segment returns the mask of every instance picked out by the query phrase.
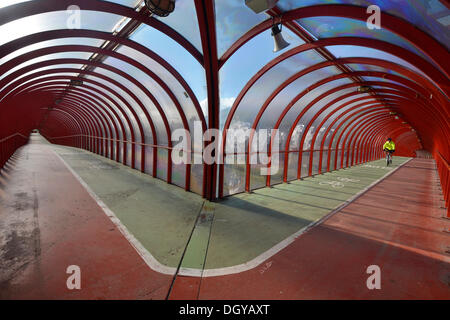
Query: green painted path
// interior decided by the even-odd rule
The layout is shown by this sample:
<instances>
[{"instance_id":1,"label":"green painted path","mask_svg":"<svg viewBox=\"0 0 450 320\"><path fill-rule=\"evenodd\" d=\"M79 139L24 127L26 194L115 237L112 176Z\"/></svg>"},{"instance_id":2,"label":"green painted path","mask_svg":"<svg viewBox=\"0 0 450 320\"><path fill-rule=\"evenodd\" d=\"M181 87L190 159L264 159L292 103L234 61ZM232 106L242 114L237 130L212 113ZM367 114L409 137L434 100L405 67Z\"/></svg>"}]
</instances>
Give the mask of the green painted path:
<instances>
[{"instance_id":1,"label":"green painted path","mask_svg":"<svg viewBox=\"0 0 450 320\"><path fill-rule=\"evenodd\" d=\"M115 214L140 243L155 257L158 262L168 267L184 269L214 269L234 266L248 262L270 249L288 237L323 217L373 183L409 159L396 157L392 166L387 169L383 160L377 161L304 179L257 190L249 194L245 193L228 197L216 203L208 203L198 195L188 192L113 161L86 151L68 147L54 146L53 148L93 191Z\"/></svg>"},{"instance_id":2,"label":"green painted path","mask_svg":"<svg viewBox=\"0 0 450 320\"><path fill-rule=\"evenodd\" d=\"M294 181L288 184L282 184L269 188L259 189L250 194L240 194L226 198L215 205L215 217L212 228L205 268L210 269L227 267L242 264L251 260L274 246L299 230L320 219L352 197L409 159L405 158L395 157L392 166L386 168L384 160L375 161L370 163Z\"/></svg>"}]
</instances>

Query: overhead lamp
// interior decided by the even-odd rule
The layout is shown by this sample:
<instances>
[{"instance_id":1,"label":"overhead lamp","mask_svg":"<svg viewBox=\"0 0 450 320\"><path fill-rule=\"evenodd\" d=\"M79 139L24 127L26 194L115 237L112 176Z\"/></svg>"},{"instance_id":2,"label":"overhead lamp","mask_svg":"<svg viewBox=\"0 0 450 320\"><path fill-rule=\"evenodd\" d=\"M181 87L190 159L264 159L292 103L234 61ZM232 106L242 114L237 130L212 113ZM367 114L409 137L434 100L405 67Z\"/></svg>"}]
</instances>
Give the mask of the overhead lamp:
<instances>
[{"instance_id":1,"label":"overhead lamp","mask_svg":"<svg viewBox=\"0 0 450 320\"><path fill-rule=\"evenodd\" d=\"M175 0L145 0L145 4L150 11L152 13L158 16L162 17L166 17L172 13L174 11L175 7Z\"/></svg>"},{"instance_id":2,"label":"overhead lamp","mask_svg":"<svg viewBox=\"0 0 450 320\"><path fill-rule=\"evenodd\" d=\"M363 93L369 92L371 89L371 87L369 86L362 86L358 87L358 92Z\"/></svg>"},{"instance_id":3,"label":"overhead lamp","mask_svg":"<svg viewBox=\"0 0 450 320\"><path fill-rule=\"evenodd\" d=\"M245 2L246 6L250 8L253 11L258 14L273 8L276 4L277 4L278 0L245 0Z\"/></svg>"},{"instance_id":4,"label":"overhead lamp","mask_svg":"<svg viewBox=\"0 0 450 320\"><path fill-rule=\"evenodd\" d=\"M73 86L81 86L83 85L83 81L78 79L73 79L70 81L70 85Z\"/></svg>"},{"instance_id":5,"label":"overhead lamp","mask_svg":"<svg viewBox=\"0 0 450 320\"><path fill-rule=\"evenodd\" d=\"M274 48L273 52L278 52L282 50L290 45L291 44L286 41L285 41L281 33L282 29L282 24L280 23L273 25L272 30L272 34L274 41Z\"/></svg>"}]
</instances>

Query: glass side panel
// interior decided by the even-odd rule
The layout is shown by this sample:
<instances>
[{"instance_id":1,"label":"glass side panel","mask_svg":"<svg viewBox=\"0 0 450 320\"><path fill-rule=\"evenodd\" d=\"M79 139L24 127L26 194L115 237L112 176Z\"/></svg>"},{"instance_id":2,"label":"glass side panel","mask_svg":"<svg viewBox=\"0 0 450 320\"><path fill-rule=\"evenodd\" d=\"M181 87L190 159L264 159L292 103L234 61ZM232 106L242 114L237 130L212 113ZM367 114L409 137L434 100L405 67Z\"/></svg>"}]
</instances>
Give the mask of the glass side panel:
<instances>
[{"instance_id":1,"label":"glass side panel","mask_svg":"<svg viewBox=\"0 0 450 320\"><path fill-rule=\"evenodd\" d=\"M316 135L316 137L314 145L314 149L319 149L321 144L322 139L329 124L338 116L358 103L359 102L353 103L341 108L345 104L357 98L361 98L368 95L364 94L364 95L360 94L341 99L322 112L317 117L314 121L309 130L310 132L309 134L312 136ZM327 115L331 115L325 123L319 129L318 126L329 116ZM350 93L354 90L348 89L345 93Z\"/></svg>"},{"instance_id":2,"label":"glass side panel","mask_svg":"<svg viewBox=\"0 0 450 320\"><path fill-rule=\"evenodd\" d=\"M303 151L302 153L302 157L301 174L301 178L307 177L309 172L308 173L309 163L309 158L310 152L308 151Z\"/></svg>"},{"instance_id":3,"label":"glass side panel","mask_svg":"<svg viewBox=\"0 0 450 320\"><path fill-rule=\"evenodd\" d=\"M319 125L326 117L327 119L320 129L317 135L314 147L316 149L320 149L323 140L324 144L324 148L328 147L331 136L334 131L335 130L331 128L326 135L326 137L324 136L327 131L329 127L338 117L343 116L347 116L353 112L348 110L355 108L361 104L370 101L366 100L352 103L340 109L333 113L334 110L330 110L329 112L325 112L323 116L319 117L314 123L315 127ZM351 97L343 100L341 104L343 104L352 100L356 97ZM366 105L359 108L369 107Z\"/></svg>"},{"instance_id":4,"label":"glass side panel","mask_svg":"<svg viewBox=\"0 0 450 320\"><path fill-rule=\"evenodd\" d=\"M193 56L172 39L155 29L142 24L138 29L129 39L137 42L153 51L166 60L181 76L188 84L195 94L197 99L202 105L205 111L207 110L207 93L205 72L201 64L192 57ZM129 56L143 64L156 73L172 88L177 80L171 75L160 65L146 55L128 47L122 47L117 51ZM205 117L208 115L205 112Z\"/></svg>"},{"instance_id":5,"label":"glass side panel","mask_svg":"<svg viewBox=\"0 0 450 320\"><path fill-rule=\"evenodd\" d=\"M321 173L324 173L328 171L327 168L327 163L328 155L329 151L327 149L326 151L324 150L322 154L322 161L320 164L320 156L319 159L319 165L321 165Z\"/></svg>"},{"instance_id":6,"label":"glass side panel","mask_svg":"<svg viewBox=\"0 0 450 320\"><path fill-rule=\"evenodd\" d=\"M167 177L168 169L167 171L168 165L168 150L163 148L158 148L157 151L157 177L163 180L167 181Z\"/></svg>"},{"instance_id":7,"label":"glass side panel","mask_svg":"<svg viewBox=\"0 0 450 320\"><path fill-rule=\"evenodd\" d=\"M299 114L303 113L305 107L307 107L322 95L333 89L350 83L350 80L346 79L339 79L327 83L311 91L301 98L287 114L280 127L280 131L287 135L289 132ZM314 114L321 108L343 93L339 91L330 95L323 97L312 105L309 110L304 113L297 124L297 127L302 126L306 127ZM301 139L304 133L304 130L299 130L293 134L289 148L291 150L298 150L299 148ZM308 136L304 145L308 145L308 143L312 137Z\"/></svg>"},{"instance_id":8,"label":"glass side panel","mask_svg":"<svg viewBox=\"0 0 450 320\"><path fill-rule=\"evenodd\" d=\"M295 97L310 86L324 79L341 73L335 66L329 66L331 67L322 68L305 75L296 80L282 90L270 103L259 123L258 128L266 128L268 129L273 127L279 118L282 112L285 108L292 100Z\"/></svg>"},{"instance_id":9,"label":"glass side panel","mask_svg":"<svg viewBox=\"0 0 450 320\"><path fill-rule=\"evenodd\" d=\"M297 179L298 161L298 152L289 152L288 172L288 173L287 177L288 181Z\"/></svg>"},{"instance_id":10,"label":"glass side panel","mask_svg":"<svg viewBox=\"0 0 450 320\"><path fill-rule=\"evenodd\" d=\"M185 186L186 166L187 165L181 164L172 164L172 182L173 184L184 188Z\"/></svg>"}]
</instances>

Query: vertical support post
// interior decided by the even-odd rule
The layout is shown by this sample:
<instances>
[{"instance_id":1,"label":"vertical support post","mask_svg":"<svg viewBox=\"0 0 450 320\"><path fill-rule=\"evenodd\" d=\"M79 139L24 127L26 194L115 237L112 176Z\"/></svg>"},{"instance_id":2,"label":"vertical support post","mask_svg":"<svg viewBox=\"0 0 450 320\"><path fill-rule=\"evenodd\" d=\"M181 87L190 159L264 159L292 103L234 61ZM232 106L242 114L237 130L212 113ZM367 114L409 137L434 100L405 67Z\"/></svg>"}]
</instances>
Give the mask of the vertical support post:
<instances>
[{"instance_id":1,"label":"vertical support post","mask_svg":"<svg viewBox=\"0 0 450 320\"><path fill-rule=\"evenodd\" d=\"M217 49L216 37L215 14L214 1L209 1L195 0L196 9L202 44L208 96L208 129L219 129L219 65ZM204 197L211 201L217 198L216 193L217 169L217 164L215 161L212 165L207 165L206 172L204 176ZM216 158L218 158L217 152L216 148Z\"/></svg>"}]
</instances>

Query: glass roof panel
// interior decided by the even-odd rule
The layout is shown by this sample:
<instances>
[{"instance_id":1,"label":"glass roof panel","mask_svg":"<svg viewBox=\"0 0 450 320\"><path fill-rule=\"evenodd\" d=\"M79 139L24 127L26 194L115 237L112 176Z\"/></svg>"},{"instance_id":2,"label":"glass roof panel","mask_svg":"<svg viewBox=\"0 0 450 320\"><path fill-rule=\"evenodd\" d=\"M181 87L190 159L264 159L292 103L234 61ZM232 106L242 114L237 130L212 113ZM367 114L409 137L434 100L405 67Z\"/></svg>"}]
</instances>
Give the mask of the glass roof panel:
<instances>
[{"instance_id":1,"label":"glass roof panel","mask_svg":"<svg viewBox=\"0 0 450 320\"><path fill-rule=\"evenodd\" d=\"M60 39L50 40L37 43L27 46L15 51L0 59L0 65L5 63L10 60L20 55L36 50L55 46L68 45L82 45L89 46L98 47L102 44L103 40L90 38L62 38Z\"/></svg>"},{"instance_id":2,"label":"glass roof panel","mask_svg":"<svg viewBox=\"0 0 450 320\"><path fill-rule=\"evenodd\" d=\"M104 1L111 2L126 6L134 8L142 1L140 0L101 0Z\"/></svg>"},{"instance_id":3,"label":"glass roof panel","mask_svg":"<svg viewBox=\"0 0 450 320\"><path fill-rule=\"evenodd\" d=\"M365 81L369 81L380 82L390 83L404 87L406 87L406 86L398 82L391 80L379 77L370 77L364 76L366 77L362 77Z\"/></svg>"},{"instance_id":4,"label":"glass roof panel","mask_svg":"<svg viewBox=\"0 0 450 320\"><path fill-rule=\"evenodd\" d=\"M326 47L336 58L357 57L363 57L370 58L379 59L391 62L398 64L419 74L425 77L431 81L423 72L414 66L404 60L399 58L395 56L382 51L365 47L355 46L339 45L337 46L332 46Z\"/></svg>"},{"instance_id":5,"label":"glass roof panel","mask_svg":"<svg viewBox=\"0 0 450 320\"><path fill-rule=\"evenodd\" d=\"M5 7L19 3L30 1L33 1L31 0L2 0L0 3L0 9L4 7Z\"/></svg>"},{"instance_id":6,"label":"glass roof panel","mask_svg":"<svg viewBox=\"0 0 450 320\"><path fill-rule=\"evenodd\" d=\"M348 64L346 65L354 71L372 71L381 72L398 76L405 78L407 78L405 76L390 69L387 69L379 66L363 64Z\"/></svg>"},{"instance_id":7,"label":"glass roof panel","mask_svg":"<svg viewBox=\"0 0 450 320\"><path fill-rule=\"evenodd\" d=\"M371 30L367 28L366 22L347 18L320 16L321 17L307 18L298 20L298 22L317 38L320 39L334 37L350 37L348 36L367 38L382 40L399 46L412 52L422 57L431 63L433 62L424 54L412 44L408 41L385 29L375 29Z\"/></svg>"},{"instance_id":8,"label":"glass roof panel","mask_svg":"<svg viewBox=\"0 0 450 320\"><path fill-rule=\"evenodd\" d=\"M6 85L6 86L13 82L17 81L18 80L31 74L47 70L51 70L57 68L68 68L79 69L83 66L79 64L57 64L59 65L54 65L46 67L39 68L32 71L27 72L24 74L18 77L14 78L14 80L7 84ZM1 77L0 79L1 81Z\"/></svg>"},{"instance_id":9,"label":"glass roof panel","mask_svg":"<svg viewBox=\"0 0 450 320\"><path fill-rule=\"evenodd\" d=\"M65 11L55 11L31 16L16 20L3 25L0 28L0 45L30 34L51 30L66 29L68 28L68 13ZM98 31L111 32L115 26L122 17L118 15L108 13L93 11L81 11L81 29L96 30Z\"/></svg>"},{"instance_id":10,"label":"glass roof panel","mask_svg":"<svg viewBox=\"0 0 450 320\"><path fill-rule=\"evenodd\" d=\"M233 121L248 121L252 122L259 109L272 92L287 79L294 74L310 66L325 61L322 57L314 51L309 50L295 55L281 62L265 73L250 89L242 100L234 116ZM222 105L221 108L221 122L220 124L222 127L232 104L231 102L228 106ZM232 97L230 100L234 101L235 97Z\"/></svg>"},{"instance_id":11,"label":"glass roof panel","mask_svg":"<svg viewBox=\"0 0 450 320\"><path fill-rule=\"evenodd\" d=\"M287 51L286 49L276 53L273 52L273 42L271 38L271 31L269 30L260 34L249 41L231 56L220 70L219 74L221 99L224 102L220 108L226 108L230 106L226 101L234 101L234 97L236 97L250 79L263 67L272 60ZM283 29L283 36L291 45L288 49L303 44L304 42L287 29Z\"/></svg>"},{"instance_id":12,"label":"glass roof panel","mask_svg":"<svg viewBox=\"0 0 450 320\"><path fill-rule=\"evenodd\" d=\"M345 4L362 6L367 7L370 5L378 5L384 13L386 12L410 22L436 39L449 48L450 46L450 34L446 20L450 14L450 10L438 0L413 0L397 1L375 0L368 1L366 0L329 0L325 1L311 0L284 0L279 2L279 7L284 11L288 11L296 8L322 4Z\"/></svg>"},{"instance_id":13,"label":"glass roof panel","mask_svg":"<svg viewBox=\"0 0 450 320\"><path fill-rule=\"evenodd\" d=\"M160 17L154 16L154 17L175 30L184 37L192 44L202 53L202 46L200 33L196 11L194 1L190 0L176 0L176 8L173 13L166 17Z\"/></svg>"},{"instance_id":14,"label":"glass roof panel","mask_svg":"<svg viewBox=\"0 0 450 320\"><path fill-rule=\"evenodd\" d=\"M268 18L266 14L255 14L251 9L246 6L242 0L215 0L216 26L218 53L219 57L237 40L254 26L267 19Z\"/></svg>"},{"instance_id":15,"label":"glass roof panel","mask_svg":"<svg viewBox=\"0 0 450 320\"><path fill-rule=\"evenodd\" d=\"M39 62L51 60L56 59L62 59L71 58L82 59L86 60L90 57L91 53L79 52L63 52L61 53L51 54L38 57L27 61L9 70L4 74L0 77L0 79L1 79L14 72L25 67Z\"/></svg>"}]
</instances>

